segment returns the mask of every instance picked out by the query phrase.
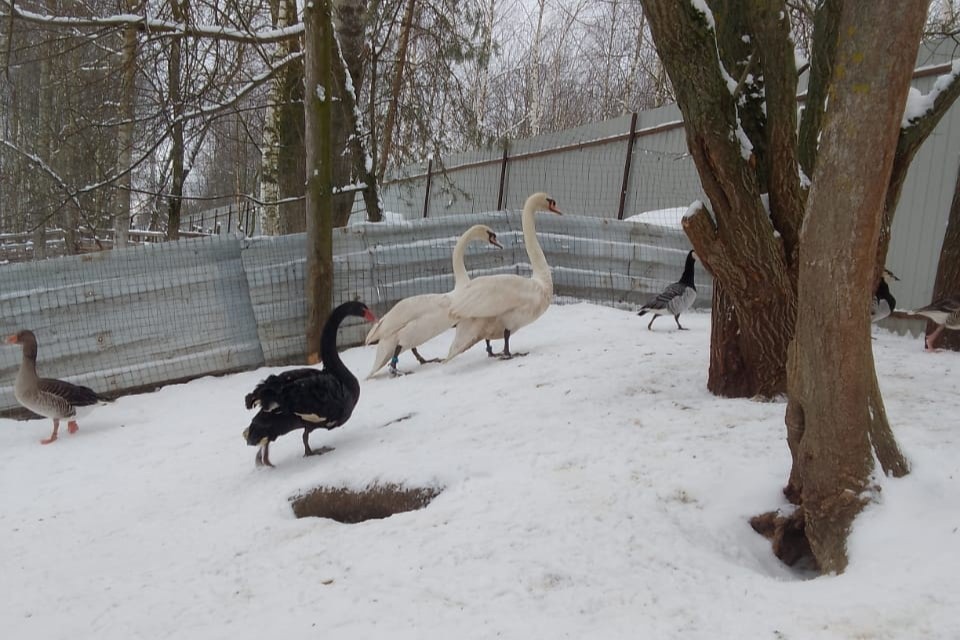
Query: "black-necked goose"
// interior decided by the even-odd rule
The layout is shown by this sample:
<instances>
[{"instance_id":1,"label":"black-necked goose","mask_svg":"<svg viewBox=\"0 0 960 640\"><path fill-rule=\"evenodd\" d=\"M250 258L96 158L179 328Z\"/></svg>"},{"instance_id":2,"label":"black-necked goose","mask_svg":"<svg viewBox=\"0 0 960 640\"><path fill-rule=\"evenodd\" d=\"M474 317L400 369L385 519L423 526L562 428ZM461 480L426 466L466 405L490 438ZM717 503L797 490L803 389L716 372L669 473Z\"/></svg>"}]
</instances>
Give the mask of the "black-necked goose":
<instances>
[{"instance_id":1,"label":"black-necked goose","mask_svg":"<svg viewBox=\"0 0 960 640\"><path fill-rule=\"evenodd\" d=\"M348 302L334 309L324 326L321 338L321 359L325 369L300 368L269 376L257 385L253 391L244 398L247 409L259 406L260 410L243 434L248 446L260 446L255 459L257 465L273 466L269 459L269 444L282 435L298 429L303 429L304 456L322 454L324 450L312 450L309 444L309 433L316 428L329 430L342 426L350 417L359 397L360 388L357 379L340 359L336 344L337 331L342 321L348 316L362 317L369 322L376 322L376 317L362 302Z\"/></svg>"},{"instance_id":2,"label":"black-necked goose","mask_svg":"<svg viewBox=\"0 0 960 640\"><path fill-rule=\"evenodd\" d=\"M960 295L952 295L938 300L928 305L912 311L912 314L925 316L940 326L925 339L925 350L933 350L935 342L944 329L960 330Z\"/></svg>"},{"instance_id":3,"label":"black-necked goose","mask_svg":"<svg viewBox=\"0 0 960 640\"><path fill-rule=\"evenodd\" d=\"M679 321L679 315L691 307L697 296L697 291L694 282L694 267L696 256L695 252L691 250L687 255L683 272L679 281L669 285L658 295L652 300L643 306L637 315L642 316L648 313L654 314L648 325L648 330L652 330L652 325L657 316L672 314L679 329L684 330Z\"/></svg>"},{"instance_id":4,"label":"black-necked goose","mask_svg":"<svg viewBox=\"0 0 960 640\"><path fill-rule=\"evenodd\" d=\"M896 301L889 288L886 278L888 276L895 280L900 280L893 273L885 269L884 274L881 278L875 291L871 306L871 322L875 323L889 316L894 310L896 305Z\"/></svg>"},{"instance_id":5,"label":"black-necked goose","mask_svg":"<svg viewBox=\"0 0 960 640\"><path fill-rule=\"evenodd\" d=\"M60 420L68 420L68 432L72 434L78 431L77 419L85 415L96 406L111 401L87 387L56 379L38 378L36 366L38 348L36 336L29 330L23 330L6 338L7 344L19 344L22 348L22 361L16 380L14 390L15 396L19 403L34 413L50 418L54 422L51 437L41 440L41 444L49 444L57 440Z\"/></svg>"}]
</instances>

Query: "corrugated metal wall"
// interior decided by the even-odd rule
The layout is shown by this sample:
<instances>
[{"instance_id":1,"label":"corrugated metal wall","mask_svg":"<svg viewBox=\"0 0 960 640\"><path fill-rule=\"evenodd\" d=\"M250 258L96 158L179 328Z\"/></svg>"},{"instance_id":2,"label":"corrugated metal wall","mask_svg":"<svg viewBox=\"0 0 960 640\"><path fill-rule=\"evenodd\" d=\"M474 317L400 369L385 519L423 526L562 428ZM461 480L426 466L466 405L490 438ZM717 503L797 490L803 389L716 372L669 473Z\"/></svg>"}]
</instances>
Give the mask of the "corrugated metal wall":
<instances>
[{"instance_id":1,"label":"corrugated metal wall","mask_svg":"<svg viewBox=\"0 0 960 640\"><path fill-rule=\"evenodd\" d=\"M632 116L625 116L557 133L511 142L504 171L502 148L481 149L407 167L387 181L382 189L386 210L412 217L435 217L496 209L499 195L504 209L520 208L530 193L548 191L570 214L617 219ZM704 199L697 172L688 155L679 109L672 105L637 114L636 135L626 187L624 218L650 211L688 205L693 199ZM427 198L427 167L431 168L429 198ZM501 171L504 179L501 193Z\"/></svg>"},{"instance_id":2,"label":"corrugated metal wall","mask_svg":"<svg viewBox=\"0 0 960 640\"><path fill-rule=\"evenodd\" d=\"M150 388L170 382L272 364L291 364L303 361L305 313L304 294L305 235L271 238L209 237L0 267L0 337L26 327L37 333L39 344L38 366L41 376L67 379L112 394ZM459 235L473 224L486 223L497 233L504 250L474 245L468 249L466 261L471 274L530 273L522 238L519 211L454 216L400 223L360 224L335 230L334 303L361 298L381 315L400 299L420 293L443 293L453 288L451 251ZM538 215L538 238L553 270L557 300L590 300L609 305L636 306L679 277L688 246L681 230L671 227L583 217ZM12 387L20 361L20 348L0 344L0 413L17 407ZM360 344L369 327L357 321L345 324L339 336L341 345ZM699 270L700 305L708 305L711 289L707 276Z\"/></svg>"}]
</instances>

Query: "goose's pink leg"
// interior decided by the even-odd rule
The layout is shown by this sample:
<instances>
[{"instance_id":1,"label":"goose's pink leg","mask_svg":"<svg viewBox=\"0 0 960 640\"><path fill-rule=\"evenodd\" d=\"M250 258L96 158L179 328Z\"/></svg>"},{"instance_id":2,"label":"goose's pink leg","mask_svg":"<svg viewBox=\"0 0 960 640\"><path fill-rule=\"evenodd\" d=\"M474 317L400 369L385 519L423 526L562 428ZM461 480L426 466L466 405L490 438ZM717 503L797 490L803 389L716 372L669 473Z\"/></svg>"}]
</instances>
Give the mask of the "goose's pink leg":
<instances>
[{"instance_id":1,"label":"goose's pink leg","mask_svg":"<svg viewBox=\"0 0 960 640\"><path fill-rule=\"evenodd\" d=\"M925 349L929 351L934 350L934 346L935 342L944 329L944 325L939 325L935 331L926 337L925 342Z\"/></svg>"},{"instance_id":2,"label":"goose's pink leg","mask_svg":"<svg viewBox=\"0 0 960 640\"><path fill-rule=\"evenodd\" d=\"M40 441L40 443L45 445L53 442L57 440L58 434L59 424L59 420L53 419L53 431L50 437L46 439Z\"/></svg>"},{"instance_id":3,"label":"goose's pink leg","mask_svg":"<svg viewBox=\"0 0 960 640\"><path fill-rule=\"evenodd\" d=\"M68 424L68 431L71 435L72 434L76 433L79 429L79 427L76 421L69 421Z\"/></svg>"}]
</instances>

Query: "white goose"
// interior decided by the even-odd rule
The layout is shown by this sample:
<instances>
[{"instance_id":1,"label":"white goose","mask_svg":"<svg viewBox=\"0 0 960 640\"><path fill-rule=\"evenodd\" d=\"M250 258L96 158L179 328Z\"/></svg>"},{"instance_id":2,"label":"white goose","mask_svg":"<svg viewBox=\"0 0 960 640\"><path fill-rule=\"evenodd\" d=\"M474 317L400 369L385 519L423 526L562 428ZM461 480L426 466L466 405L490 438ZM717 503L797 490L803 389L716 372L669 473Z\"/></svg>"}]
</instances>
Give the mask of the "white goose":
<instances>
[{"instance_id":1,"label":"white goose","mask_svg":"<svg viewBox=\"0 0 960 640\"><path fill-rule=\"evenodd\" d=\"M426 294L409 297L400 301L373 326L365 340L365 344L379 343L374 364L367 378L371 377L389 362L391 375L402 375L397 368L398 356L404 351L409 349L421 364L439 361L424 359L417 350L419 346L453 326L449 313L451 294ZM487 225L474 225L459 237L453 252L454 293L470 281L464 262L464 256L467 245L472 241L483 241L502 249L495 234Z\"/></svg>"},{"instance_id":2,"label":"white goose","mask_svg":"<svg viewBox=\"0 0 960 640\"><path fill-rule=\"evenodd\" d=\"M543 192L532 194L526 201L522 215L522 225L524 242L533 273L531 278L510 274L500 274L476 278L451 294L450 316L457 326L456 334L447 356L447 362L481 340L486 340L488 355L506 359L526 353L511 353L509 343L510 335L540 317L550 305L553 294L553 282L549 266L536 236L534 215L538 210L560 214L555 201ZM489 340L502 338L504 342L503 352L494 355Z\"/></svg>"}]
</instances>

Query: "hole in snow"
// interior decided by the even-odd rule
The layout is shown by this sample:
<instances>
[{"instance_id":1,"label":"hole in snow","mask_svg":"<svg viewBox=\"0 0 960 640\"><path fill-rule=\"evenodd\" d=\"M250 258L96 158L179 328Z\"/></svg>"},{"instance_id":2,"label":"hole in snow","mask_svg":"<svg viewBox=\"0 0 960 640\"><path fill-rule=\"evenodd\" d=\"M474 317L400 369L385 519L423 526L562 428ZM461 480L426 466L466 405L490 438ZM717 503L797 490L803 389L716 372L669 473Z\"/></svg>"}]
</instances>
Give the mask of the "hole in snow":
<instances>
[{"instance_id":1,"label":"hole in snow","mask_svg":"<svg viewBox=\"0 0 960 640\"><path fill-rule=\"evenodd\" d=\"M351 524L373 519L383 519L395 514L425 508L442 490L438 488L408 488L390 483L389 485L375 485L361 491L356 491L344 488L319 487L305 494L291 498L293 512L298 518L309 517L329 518L342 523Z\"/></svg>"}]
</instances>

